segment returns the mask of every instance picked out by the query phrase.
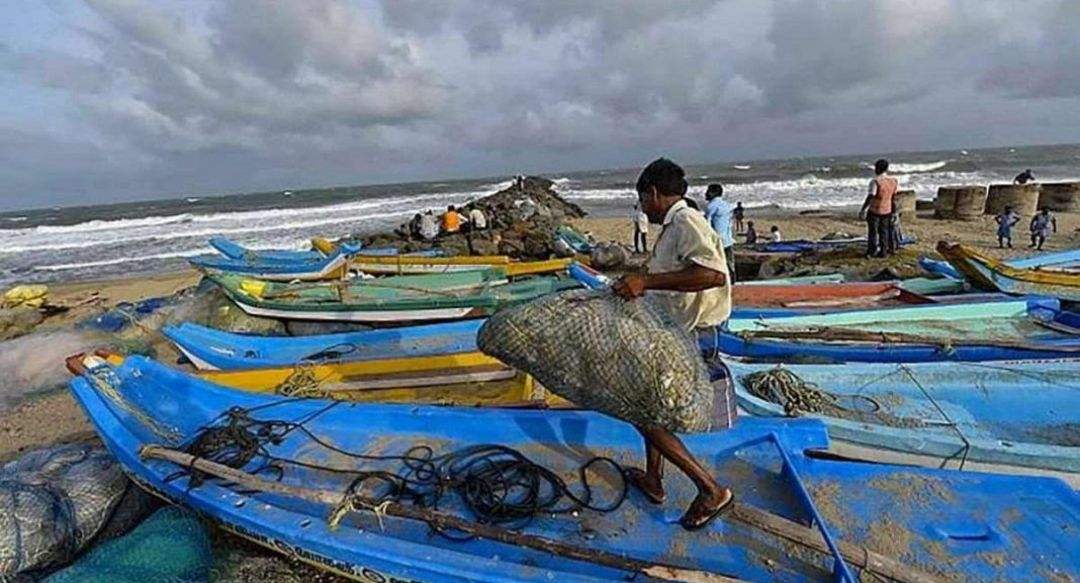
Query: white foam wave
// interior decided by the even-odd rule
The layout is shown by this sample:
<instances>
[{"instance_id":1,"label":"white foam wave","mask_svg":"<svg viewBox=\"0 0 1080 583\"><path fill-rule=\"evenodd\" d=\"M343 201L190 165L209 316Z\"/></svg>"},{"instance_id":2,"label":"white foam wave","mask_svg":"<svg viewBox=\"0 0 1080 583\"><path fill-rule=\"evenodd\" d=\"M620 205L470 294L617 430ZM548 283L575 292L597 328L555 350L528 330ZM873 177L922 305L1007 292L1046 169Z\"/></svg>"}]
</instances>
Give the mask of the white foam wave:
<instances>
[{"instance_id":1,"label":"white foam wave","mask_svg":"<svg viewBox=\"0 0 1080 583\"><path fill-rule=\"evenodd\" d=\"M431 193L356 201L316 207L260 210L202 215L181 214L168 217L149 217L145 219L125 219L109 221L94 221L62 227L41 226L25 229L0 230L0 254L20 253L32 251L61 250L147 241L163 241L220 234L239 234L319 227L401 215L425 208L441 208L445 203L459 201L477 193L450 192L446 193Z\"/></svg>"},{"instance_id":2,"label":"white foam wave","mask_svg":"<svg viewBox=\"0 0 1080 583\"><path fill-rule=\"evenodd\" d=\"M890 172L897 174L904 174L915 173L932 172L945 167L951 160L941 160L928 163L890 163L889 168Z\"/></svg>"},{"instance_id":3,"label":"white foam wave","mask_svg":"<svg viewBox=\"0 0 1080 583\"><path fill-rule=\"evenodd\" d=\"M730 201L741 200L747 205L760 206L773 204L795 209L803 209L860 204L866 195L869 177L822 178L812 174L807 174L797 179L765 181L725 185L725 195ZM933 198L938 186L963 182L981 183L990 181L990 176L969 172L939 172L898 176L902 188L915 190L920 198ZM572 201L595 204L630 202L637 196L631 187L613 188L568 191L565 196ZM706 186L691 186L688 193L700 200L703 196Z\"/></svg>"}]
</instances>

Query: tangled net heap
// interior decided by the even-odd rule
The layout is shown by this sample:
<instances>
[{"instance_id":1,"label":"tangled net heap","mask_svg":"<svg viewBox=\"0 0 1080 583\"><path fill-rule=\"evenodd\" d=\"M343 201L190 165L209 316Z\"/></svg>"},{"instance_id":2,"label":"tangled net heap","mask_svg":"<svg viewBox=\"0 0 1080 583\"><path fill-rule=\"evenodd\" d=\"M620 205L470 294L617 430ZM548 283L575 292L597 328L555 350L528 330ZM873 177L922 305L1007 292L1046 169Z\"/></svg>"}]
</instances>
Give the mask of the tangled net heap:
<instances>
[{"instance_id":1,"label":"tangled net heap","mask_svg":"<svg viewBox=\"0 0 1080 583\"><path fill-rule=\"evenodd\" d=\"M868 403L872 407L872 411L864 411L845 406L837 395L824 390L815 384L804 380L789 370L779 367L761 371L746 375L742 380L743 387L753 396L783 406L785 416L793 417L808 413L812 413L898 427L919 427L926 424L921 420L913 418L896 416L884 410L881 403L871 397L863 395L852 395L850 399L860 399Z\"/></svg>"}]
</instances>

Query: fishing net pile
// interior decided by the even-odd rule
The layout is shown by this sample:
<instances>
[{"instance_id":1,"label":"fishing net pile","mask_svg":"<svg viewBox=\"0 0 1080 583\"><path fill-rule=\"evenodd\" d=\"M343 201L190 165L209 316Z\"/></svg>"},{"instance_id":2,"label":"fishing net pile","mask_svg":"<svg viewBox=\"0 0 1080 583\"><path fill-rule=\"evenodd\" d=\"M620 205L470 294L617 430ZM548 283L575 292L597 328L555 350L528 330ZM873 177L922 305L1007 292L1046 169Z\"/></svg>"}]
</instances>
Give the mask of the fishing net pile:
<instances>
[{"instance_id":1,"label":"fishing net pile","mask_svg":"<svg viewBox=\"0 0 1080 583\"><path fill-rule=\"evenodd\" d=\"M115 460L101 447L88 444L71 444L33 451L0 467L0 579L29 571L45 569L67 563L92 539L106 528L134 489Z\"/></svg>"},{"instance_id":2,"label":"fishing net pile","mask_svg":"<svg viewBox=\"0 0 1080 583\"><path fill-rule=\"evenodd\" d=\"M779 367L773 369L756 372L742 377L742 385L753 396L782 406L786 416L796 417L808 413L904 428L919 427L925 424L918 419L893 415L877 400L867 395L847 395L843 397L825 390L813 383L805 380L789 370Z\"/></svg>"},{"instance_id":3,"label":"fishing net pile","mask_svg":"<svg viewBox=\"0 0 1080 583\"><path fill-rule=\"evenodd\" d=\"M582 407L602 412L639 425L657 424L677 433L710 430L714 401L714 392L709 373L693 338L672 322L664 309L646 298L627 301L607 292L572 290L545 296L529 303L499 311L487 321L478 333L478 346L483 352L533 376L548 389Z\"/></svg>"}]
</instances>

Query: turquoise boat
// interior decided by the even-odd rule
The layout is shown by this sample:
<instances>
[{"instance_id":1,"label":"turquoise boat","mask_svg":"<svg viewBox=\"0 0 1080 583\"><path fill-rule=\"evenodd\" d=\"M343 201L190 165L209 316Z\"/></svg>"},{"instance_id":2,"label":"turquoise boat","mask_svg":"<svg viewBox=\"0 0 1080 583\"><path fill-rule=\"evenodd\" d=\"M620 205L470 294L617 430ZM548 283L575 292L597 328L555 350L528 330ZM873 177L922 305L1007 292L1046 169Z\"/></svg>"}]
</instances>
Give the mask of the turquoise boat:
<instances>
[{"instance_id":1,"label":"turquoise boat","mask_svg":"<svg viewBox=\"0 0 1080 583\"><path fill-rule=\"evenodd\" d=\"M370 322L400 322L461 319L485 316L503 306L527 301L541 295L580 286L576 281L551 277L527 277L508 284L506 269L493 268L423 275L393 276L375 279L356 279L344 282L327 282L291 284L261 280L230 274L215 273L209 276L243 311L256 316L303 320Z\"/></svg>"},{"instance_id":2,"label":"turquoise boat","mask_svg":"<svg viewBox=\"0 0 1080 583\"><path fill-rule=\"evenodd\" d=\"M741 419L732 430L686 436L686 444L710 471L734 488L737 507L700 531L684 531L676 519L695 495L693 485L669 472L665 505L651 505L636 491L625 492L620 470L597 456L628 466L642 463L641 437L630 425L588 411L497 409L349 403L259 395L224 389L139 356L115 365L75 356L67 364L77 374L70 387L108 449L139 485L174 503L189 507L228 531L337 574L363 581L591 582L604 581L869 581L888 568L903 580L1061 581L1080 573L1080 496L1060 480L821 459L816 453L830 445L824 424L817 420ZM420 504L445 523L473 529L482 516L491 516L481 537L461 537L461 531L432 527L430 514L416 513ZM408 476L407 488L424 495L389 498L382 476ZM255 448L217 449L211 436L249 435ZM494 491L481 475L538 466L546 470L506 476ZM495 508L522 509L521 514L488 514L478 490L494 495ZM543 486L539 495L524 476L534 476ZM429 478L451 476L438 488ZM561 483L585 505L567 497ZM591 476L591 491L579 482ZM351 492L379 499L358 499Z\"/></svg>"},{"instance_id":3,"label":"turquoise boat","mask_svg":"<svg viewBox=\"0 0 1080 583\"><path fill-rule=\"evenodd\" d=\"M929 304L911 307L839 312L781 317L731 318L723 328L702 338L703 349L717 351L726 355L768 362L805 363L974 361L1080 357L1080 314L1061 310L1059 302L1049 297L1025 300L953 304Z\"/></svg>"},{"instance_id":4,"label":"turquoise boat","mask_svg":"<svg viewBox=\"0 0 1080 583\"><path fill-rule=\"evenodd\" d=\"M740 407L756 416L777 417L793 414L823 420L832 439L830 451L844 456L979 471L1057 475L1080 488L1080 360L1056 361L1008 361L901 364L853 363L842 365L774 365L727 362L735 382ZM813 413L800 409L795 400L809 401L822 392L830 404ZM787 386L805 392L788 394L777 388Z\"/></svg>"}]
</instances>

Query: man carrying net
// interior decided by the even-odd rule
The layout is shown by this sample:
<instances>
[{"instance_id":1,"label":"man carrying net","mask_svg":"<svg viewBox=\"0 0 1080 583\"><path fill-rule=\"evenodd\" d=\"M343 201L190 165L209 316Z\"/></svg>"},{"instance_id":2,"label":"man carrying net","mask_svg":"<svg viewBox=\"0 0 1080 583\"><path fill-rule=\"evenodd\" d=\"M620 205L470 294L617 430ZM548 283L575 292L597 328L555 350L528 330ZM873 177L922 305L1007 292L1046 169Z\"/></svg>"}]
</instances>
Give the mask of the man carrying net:
<instances>
[{"instance_id":1,"label":"man carrying net","mask_svg":"<svg viewBox=\"0 0 1080 583\"><path fill-rule=\"evenodd\" d=\"M627 274L614 285L614 292L628 301L650 293L678 325L691 332L721 325L731 314L730 275L720 240L701 214L690 209L683 199L688 187L683 169L672 161L662 158L648 165L640 175L636 187L641 207L651 222L662 226L645 274ZM694 427L673 428L657 424L636 425L646 442L646 470L629 470L628 479L653 502L660 503L666 498L662 482L664 459L669 460L692 480L699 490L698 495L681 520L683 526L690 529L703 527L731 502L733 496L730 490L721 486L689 452L672 430L694 431L702 429ZM730 427L734 417L734 399L728 382L726 394L715 394L714 399L726 400L715 408L722 413L712 419L712 429ZM662 409L664 399L655 405ZM670 390L677 391L683 388L672 386Z\"/></svg>"},{"instance_id":2,"label":"man carrying net","mask_svg":"<svg viewBox=\"0 0 1080 583\"><path fill-rule=\"evenodd\" d=\"M703 432L731 427L735 414L734 392L727 376L714 381L693 333L708 333L729 316L731 300L727 267L719 239L702 214L691 209L683 199L688 188L681 168L665 158L648 165L637 184L641 206L650 221L663 227L652 252L647 275L628 275L614 285L614 291L569 290L497 311L478 331L477 344L482 351L534 376L545 388L581 407L615 417L634 426L645 440L646 469L628 469L625 478L653 503L662 503L666 497L662 479L665 458L686 474L697 487L697 495L679 522L687 529L703 528L734 500L731 490L720 486L675 434Z\"/></svg>"}]
</instances>

